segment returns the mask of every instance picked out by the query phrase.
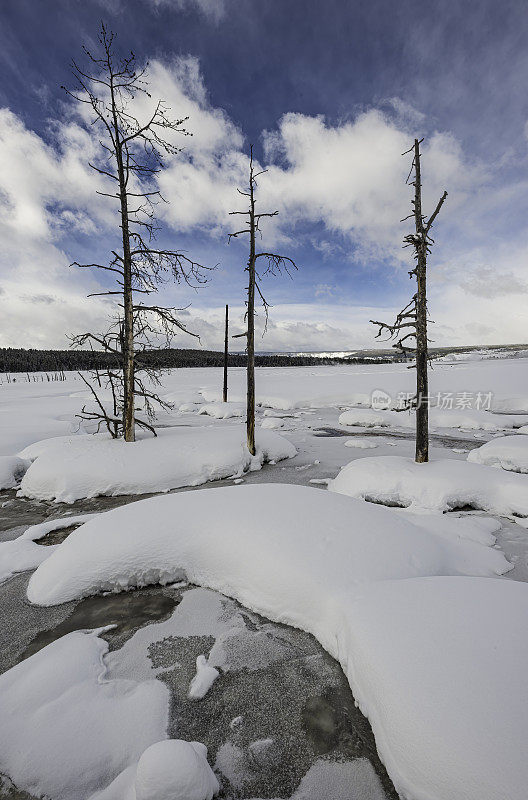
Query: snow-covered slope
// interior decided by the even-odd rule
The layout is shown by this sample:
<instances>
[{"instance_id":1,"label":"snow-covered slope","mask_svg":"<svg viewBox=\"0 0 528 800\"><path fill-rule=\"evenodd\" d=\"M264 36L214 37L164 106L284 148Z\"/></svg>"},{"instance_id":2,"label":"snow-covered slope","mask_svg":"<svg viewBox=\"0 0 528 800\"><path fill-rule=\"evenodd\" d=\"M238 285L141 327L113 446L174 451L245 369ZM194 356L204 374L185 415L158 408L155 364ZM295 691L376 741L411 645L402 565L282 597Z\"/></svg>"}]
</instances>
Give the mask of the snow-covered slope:
<instances>
[{"instance_id":1,"label":"snow-covered slope","mask_svg":"<svg viewBox=\"0 0 528 800\"><path fill-rule=\"evenodd\" d=\"M520 427L526 422L526 415L518 416L502 414L494 414L484 410L472 409L443 409L432 406L429 410L429 423L431 428L446 428L495 431ZM388 410L383 411L371 409L355 408L344 412L338 417L339 424L347 426L410 428L414 428L416 424L415 412Z\"/></svg>"},{"instance_id":2,"label":"snow-covered slope","mask_svg":"<svg viewBox=\"0 0 528 800\"><path fill-rule=\"evenodd\" d=\"M496 438L469 453L467 458L470 462L492 466L496 466L506 470L521 473L528 473L528 435L524 434L518 434Z\"/></svg>"},{"instance_id":3,"label":"snow-covered slope","mask_svg":"<svg viewBox=\"0 0 528 800\"><path fill-rule=\"evenodd\" d=\"M387 505L407 506L411 510L446 511L467 506L500 515L528 517L528 477L507 472L500 472L480 464L450 459L441 459L418 465L413 459L398 456L368 457L352 461L344 467L328 487L330 491Z\"/></svg>"},{"instance_id":4,"label":"snow-covered slope","mask_svg":"<svg viewBox=\"0 0 528 800\"><path fill-rule=\"evenodd\" d=\"M239 475L248 469L259 469L264 462L281 460L296 455L296 448L283 437L271 431L258 431L256 435L257 454L252 458L245 444L245 431L242 426L228 426L220 428L179 427L160 430L157 438L149 436L132 443L111 439L106 435L87 435L45 440L23 450L25 459L35 459L22 480L20 493L27 497L71 503L78 499L104 495L140 494L164 491L184 486L195 486L213 480Z\"/></svg>"},{"instance_id":5,"label":"snow-covered slope","mask_svg":"<svg viewBox=\"0 0 528 800\"><path fill-rule=\"evenodd\" d=\"M141 501L100 515L79 527L31 577L27 594L32 603L51 605L103 591L179 580L182 568L190 581L210 585L252 607L248 584L267 586L275 572L276 594L270 597L265 615L281 622L282 609L296 603L295 594L319 617L320 592L330 585L337 596L364 582L429 575L475 574L480 575L500 574L510 567L498 550L464 538L466 530L462 522L459 536L440 536L421 525L420 517L405 518L387 509L307 487L275 484L214 488L198 493L180 493Z\"/></svg>"},{"instance_id":6,"label":"snow-covered slope","mask_svg":"<svg viewBox=\"0 0 528 800\"><path fill-rule=\"evenodd\" d=\"M109 645L95 631L91 633L76 631L57 640L0 676L0 772L8 774L17 786L39 797L43 795L59 800L85 800L101 787L113 780L116 774L136 763L143 751L152 744L165 738L168 719L169 695L167 687L158 680L136 681L108 678L104 660Z\"/></svg>"},{"instance_id":7,"label":"snow-covered slope","mask_svg":"<svg viewBox=\"0 0 528 800\"><path fill-rule=\"evenodd\" d=\"M102 590L116 590L148 582L171 580L181 568L191 582L218 590L269 618L308 630L341 663L360 706L372 724L379 752L399 792L412 800L524 800L528 776L524 747L528 734L528 638L517 622L528 615L528 586L495 578L466 578L459 573L494 574L507 567L501 554L487 545L493 541L490 531L450 518L446 527L442 516L420 518L311 488L280 485L214 488L198 493L183 493L149 499L102 514L76 530L34 574L27 590L31 602L56 603Z\"/></svg>"}]
</instances>

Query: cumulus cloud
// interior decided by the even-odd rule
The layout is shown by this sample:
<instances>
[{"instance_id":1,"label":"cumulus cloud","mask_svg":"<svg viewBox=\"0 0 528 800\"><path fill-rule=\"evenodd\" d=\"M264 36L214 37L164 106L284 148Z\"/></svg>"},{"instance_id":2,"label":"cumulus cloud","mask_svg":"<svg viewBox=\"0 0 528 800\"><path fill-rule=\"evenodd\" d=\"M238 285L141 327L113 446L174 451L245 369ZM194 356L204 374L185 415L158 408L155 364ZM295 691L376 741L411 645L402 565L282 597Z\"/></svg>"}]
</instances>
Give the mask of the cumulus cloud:
<instances>
[{"instance_id":1,"label":"cumulus cloud","mask_svg":"<svg viewBox=\"0 0 528 800\"><path fill-rule=\"evenodd\" d=\"M217 22L225 16L225 0L145 0L156 7L170 7L178 10L187 9L196 9L207 18L215 22Z\"/></svg>"},{"instance_id":2,"label":"cumulus cloud","mask_svg":"<svg viewBox=\"0 0 528 800\"><path fill-rule=\"evenodd\" d=\"M100 187L100 180L87 164L88 160L95 156L97 143L86 129L75 123L55 124L49 135L53 144L48 143L26 127L14 113L5 108L0 110L0 148L1 158L0 181L0 193L2 200L0 207L0 222L8 235L28 237L32 239L45 239L60 235L60 228L66 224L70 231L75 228L92 231L96 223L109 220L110 208L106 201L96 200L95 190Z\"/></svg>"},{"instance_id":3,"label":"cumulus cloud","mask_svg":"<svg viewBox=\"0 0 528 800\"><path fill-rule=\"evenodd\" d=\"M528 293L528 282L510 270L506 272L499 272L490 266L483 266L478 269L468 274L461 280L460 285L463 290L470 294L485 298L491 298L499 296L522 294Z\"/></svg>"},{"instance_id":4,"label":"cumulus cloud","mask_svg":"<svg viewBox=\"0 0 528 800\"><path fill-rule=\"evenodd\" d=\"M314 293L315 297L323 297L325 296L330 297L337 293L338 287L334 285L319 283L314 288Z\"/></svg>"},{"instance_id":5,"label":"cumulus cloud","mask_svg":"<svg viewBox=\"0 0 528 800\"><path fill-rule=\"evenodd\" d=\"M24 245L20 241L13 249L8 243L4 255L17 266L8 271L2 267L3 280L0 295L0 316L2 323L0 338L0 346L18 347L67 348L69 344L68 334L93 330L104 330L107 326L108 318L113 310L113 304L106 298L85 299L87 293L101 289L95 280L88 275L79 275L69 267L69 257L52 243L28 240Z\"/></svg>"},{"instance_id":6,"label":"cumulus cloud","mask_svg":"<svg viewBox=\"0 0 528 800\"><path fill-rule=\"evenodd\" d=\"M328 303L318 303L317 308L317 321L314 321L314 307L310 304L278 304L274 306L265 331L265 315L259 314L256 319L256 351L268 351L297 352L325 350L347 350L359 347L372 347L372 336L368 321L375 309L363 307L338 306ZM223 307L201 307L191 309L190 319L186 320L189 329L200 334L201 344L208 349L221 349L223 342L223 322L225 310ZM244 318L245 308L241 306L230 306L231 329L233 333L243 332L244 328ZM393 313L396 309L387 309L387 313ZM237 344L232 346L242 349L243 345Z\"/></svg>"},{"instance_id":7,"label":"cumulus cloud","mask_svg":"<svg viewBox=\"0 0 528 800\"><path fill-rule=\"evenodd\" d=\"M179 11L185 10L196 11L212 22L217 23L225 16L226 6L226 0L143 0L147 5L157 10L164 8ZM126 4L126 0L96 0L98 4L108 11L114 14L123 9Z\"/></svg>"},{"instance_id":8,"label":"cumulus cloud","mask_svg":"<svg viewBox=\"0 0 528 800\"><path fill-rule=\"evenodd\" d=\"M426 125L422 114L394 98L384 103L388 110L366 109L353 118L334 124L320 116L291 113L282 116L274 130L263 133L265 175L258 181L261 208L281 212L265 229L265 244L302 244L320 253L321 267L311 290L315 304L277 304L272 310L268 332L261 349L298 350L351 349L375 344L369 318L390 318L396 310L388 301L390 286L380 280L380 304L389 308L361 308L348 303L322 271L333 260L355 259L364 266L381 261L394 272L409 265L409 254L400 248L405 227L398 221L410 211L411 188L404 184L411 162L400 155L411 145L415 126ZM67 270L78 246L71 236L81 237L84 249L110 243L116 232L114 205L95 193L103 184L86 162L98 158L98 143L82 110L66 107L63 119L50 125L45 137L38 136L7 108L0 111L0 234L4 243L0 311L4 322L1 344L65 346L64 333L102 327L109 306L102 300L85 300L86 293L100 289L97 277ZM484 337L489 341L523 339L528 319L515 295L526 292L528 245L519 241L500 246L489 237L501 235L500 220L493 231L495 209L524 196L527 187L519 183L483 192L493 184L493 172L468 158L450 132L435 132L423 144L425 210L431 212L445 187L450 193L438 224L441 234L430 264L430 300L438 325L433 335L437 343L462 343ZM184 148L178 155L169 157L157 179L163 195L171 202L159 208L171 232L208 240L210 248L231 229L230 211L245 206L236 189L247 181L247 145L243 133L222 109L216 108L209 98L198 60L189 56L150 62L150 80L156 97L164 97L176 117L190 117L186 125L193 137L175 136L174 142ZM205 347L221 347L222 311L210 301L210 307L189 311L189 329L200 333ZM140 96L135 109L141 115L148 114L153 100ZM207 295L213 298L218 277L214 276Z\"/></svg>"}]
</instances>

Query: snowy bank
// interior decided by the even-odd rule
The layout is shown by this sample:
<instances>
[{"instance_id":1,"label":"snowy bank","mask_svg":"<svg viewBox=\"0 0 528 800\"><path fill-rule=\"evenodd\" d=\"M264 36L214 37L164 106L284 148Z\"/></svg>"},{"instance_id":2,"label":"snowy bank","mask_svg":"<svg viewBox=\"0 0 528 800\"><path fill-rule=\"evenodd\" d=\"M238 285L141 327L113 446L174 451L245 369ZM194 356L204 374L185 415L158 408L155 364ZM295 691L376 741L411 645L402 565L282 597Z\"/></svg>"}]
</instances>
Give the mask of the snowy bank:
<instances>
[{"instance_id":1,"label":"snowy bank","mask_svg":"<svg viewBox=\"0 0 528 800\"><path fill-rule=\"evenodd\" d=\"M372 724L378 751L400 795L413 800L524 800L528 783L528 762L525 751L528 732L528 686L524 674L528 666L528 636L519 627L528 616L528 586L523 583L482 578L432 578L380 583L366 588L364 595L347 609L347 627L339 641L340 652L345 651L344 668L360 707Z\"/></svg>"},{"instance_id":2,"label":"snowy bank","mask_svg":"<svg viewBox=\"0 0 528 800\"><path fill-rule=\"evenodd\" d=\"M112 439L104 435L85 435L46 440L23 450L24 458L35 459L22 479L20 491L22 496L68 503L100 495L146 494L152 492L161 492L185 486L195 486L210 481L238 475L249 469L259 469L266 461L276 461L296 455L296 449L290 442L274 432L260 430L256 434L257 455L251 458L245 443L245 432L241 426L228 426L216 429L179 427L159 430L157 437L146 437L132 443Z\"/></svg>"},{"instance_id":3,"label":"snowy bank","mask_svg":"<svg viewBox=\"0 0 528 800\"><path fill-rule=\"evenodd\" d=\"M469 409L443 409L432 406L429 410L429 421L431 428L445 428L495 431L519 427L526 422L526 416L510 416L503 414L493 414L485 410ZM416 424L415 412L403 411L354 408L339 414L339 424L347 426L409 428L414 428Z\"/></svg>"},{"instance_id":4,"label":"snowy bank","mask_svg":"<svg viewBox=\"0 0 528 800\"><path fill-rule=\"evenodd\" d=\"M518 434L496 438L480 447L472 451L468 455L467 460L471 462L491 466L500 467L505 470L521 473L528 473L528 437L524 434Z\"/></svg>"},{"instance_id":5,"label":"snowy bank","mask_svg":"<svg viewBox=\"0 0 528 800\"><path fill-rule=\"evenodd\" d=\"M282 609L294 604L297 591L317 618L321 591L330 584L336 594L350 593L351 587L365 582L417 576L464 574L492 575L504 572L510 567L501 552L473 541L441 537L420 525L420 518L407 518L386 509L298 485L262 484L249 486L212 488L204 492L181 493L153 498L106 512L81 526L36 570L28 585L28 600L39 605L52 605L104 591L120 590L159 582L168 583L180 579L182 569L190 582L211 586L251 607L251 595L245 590L252 582L263 591L274 580L276 588L265 614L274 621L282 621Z\"/></svg>"},{"instance_id":6,"label":"snowy bank","mask_svg":"<svg viewBox=\"0 0 528 800\"><path fill-rule=\"evenodd\" d=\"M168 720L169 694L167 687L156 679L137 683L132 680L112 679L108 676L104 661L109 645L94 633L76 631L57 640L0 676L0 772L8 775L17 787L39 797L44 795L55 800L85 800L127 768L134 765L147 747L165 738Z\"/></svg>"},{"instance_id":7,"label":"snowy bank","mask_svg":"<svg viewBox=\"0 0 528 800\"><path fill-rule=\"evenodd\" d=\"M220 788L217 780L207 760L207 748L202 743L168 739L156 743L147 748L140 758L137 767L132 766L126 769L105 789L93 795L89 800L211 800Z\"/></svg>"},{"instance_id":8,"label":"snowy bank","mask_svg":"<svg viewBox=\"0 0 528 800\"><path fill-rule=\"evenodd\" d=\"M92 514L86 514L51 520L27 528L25 532L15 539L0 543L0 584L16 573L36 568L57 549L58 545L49 545L43 546L35 543L49 532L66 528L75 525L79 525L96 515Z\"/></svg>"},{"instance_id":9,"label":"snowy bank","mask_svg":"<svg viewBox=\"0 0 528 800\"><path fill-rule=\"evenodd\" d=\"M283 419L275 417L267 417L262 420L261 425L261 429L279 429L284 428L285 424Z\"/></svg>"},{"instance_id":10,"label":"snowy bank","mask_svg":"<svg viewBox=\"0 0 528 800\"><path fill-rule=\"evenodd\" d=\"M331 491L381 504L408 507L412 510L447 511L467 506L503 516L528 516L528 478L466 461L442 459L418 465L413 459L397 456L380 456L355 460L346 465L327 488Z\"/></svg>"},{"instance_id":11,"label":"snowy bank","mask_svg":"<svg viewBox=\"0 0 528 800\"><path fill-rule=\"evenodd\" d=\"M0 456L0 489L8 489L15 488L19 483L29 465L29 461L16 456Z\"/></svg>"},{"instance_id":12,"label":"snowy bank","mask_svg":"<svg viewBox=\"0 0 528 800\"><path fill-rule=\"evenodd\" d=\"M372 724L379 752L399 792L411 800L505 800L524 800L528 766L524 751L528 730L528 639L520 622L528 613L528 586L515 582L459 576L464 569L492 575L508 566L500 552L471 539L493 542L490 528L481 531L477 521L457 527L457 519L435 516L433 528L417 517L305 487L277 484L222 488L152 498L102 514L76 530L34 574L27 589L30 601L45 604L57 603L106 589L116 590L154 581L169 581L183 568L189 581L218 590L268 618L304 629L316 636L325 649L341 663L360 706ZM458 577L419 577L439 574Z\"/></svg>"},{"instance_id":13,"label":"snowy bank","mask_svg":"<svg viewBox=\"0 0 528 800\"><path fill-rule=\"evenodd\" d=\"M229 402L219 402L206 403L200 407L198 413L201 415L207 415L219 419L224 419L238 417L244 417L246 413L245 405L241 403Z\"/></svg>"}]
</instances>

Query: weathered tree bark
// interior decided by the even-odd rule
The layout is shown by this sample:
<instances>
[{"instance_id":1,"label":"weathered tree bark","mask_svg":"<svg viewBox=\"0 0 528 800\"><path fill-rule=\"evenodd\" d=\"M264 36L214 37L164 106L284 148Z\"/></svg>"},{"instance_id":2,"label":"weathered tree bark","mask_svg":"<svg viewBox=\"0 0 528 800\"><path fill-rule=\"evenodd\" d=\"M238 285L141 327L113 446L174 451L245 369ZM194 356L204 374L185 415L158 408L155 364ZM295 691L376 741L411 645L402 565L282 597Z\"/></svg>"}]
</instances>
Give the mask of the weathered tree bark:
<instances>
[{"instance_id":1,"label":"weathered tree bark","mask_svg":"<svg viewBox=\"0 0 528 800\"><path fill-rule=\"evenodd\" d=\"M224 359L223 382L223 402L227 402L228 398L228 304L226 304L225 317L225 330L224 353Z\"/></svg>"},{"instance_id":2,"label":"weathered tree bark","mask_svg":"<svg viewBox=\"0 0 528 800\"><path fill-rule=\"evenodd\" d=\"M123 434L126 442L135 442L134 389L134 318L132 280L132 264L130 240L127 187L123 163L122 140L118 122L114 89L114 76L110 73L110 84L112 115L113 126L116 146L115 148L121 218L123 254L123 295L124 317L123 356Z\"/></svg>"},{"instance_id":3,"label":"weathered tree bark","mask_svg":"<svg viewBox=\"0 0 528 800\"><path fill-rule=\"evenodd\" d=\"M137 295L150 296L169 278L192 285L203 283L202 267L183 253L156 247L155 240L159 226L154 207L163 200L154 178L163 167L163 154L176 155L180 150L173 141L173 134L189 135L184 126L187 118L174 120L169 117L167 105L160 99L144 122L135 116L137 94L150 98L145 79L146 67L138 67L133 53L123 57L115 49L115 34L108 32L102 23L98 38L99 52L93 54L83 47L88 64L87 70L73 61L72 70L78 86L76 90L65 89L69 96L92 109L92 122L103 136L99 141L102 151L89 166L108 183L108 191L98 190L98 194L119 202L122 247L113 249L110 263L74 264L78 267L99 269L112 273L116 282L115 288L94 294L113 296L118 299L116 317L105 334L83 333L72 338L72 345L81 347L94 342L119 360L119 372L107 371L107 381L112 390L114 413L107 413L104 403L98 403L97 409L83 409L81 418L104 423L114 437L122 435L126 442L134 442L136 424L156 435L155 428L143 418L153 421L156 407L170 407L152 387L159 383L159 371L147 362L145 356L162 336L169 347L173 336L180 330L195 336L179 321L177 309L142 303ZM142 414L136 416L136 396Z\"/></svg>"},{"instance_id":4,"label":"weathered tree bark","mask_svg":"<svg viewBox=\"0 0 528 800\"><path fill-rule=\"evenodd\" d=\"M408 273L411 278L416 277L417 289L410 302L400 311L392 325L382 322L370 320L379 327L378 338L386 331L390 339L398 338L393 346L405 355L412 353L415 357L416 379L416 394L412 401L406 404L407 409L416 408L416 438L415 461L421 464L428 461L429 434L428 430L429 408L428 381L428 364L429 360L427 326L427 256L433 241L429 234L432 226L447 196L447 192L444 192L434 212L427 221L422 213L420 145L421 140L415 139L413 147L406 153L413 152L413 161L407 183L414 169L414 197L412 201L413 211L406 219L414 216L415 232L404 237L405 246L413 246L416 267ZM407 345L408 340L414 340L414 347Z\"/></svg>"},{"instance_id":5,"label":"weathered tree bark","mask_svg":"<svg viewBox=\"0 0 528 800\"><path fill-rule=\"evenodd\" d=\"M242 334L237 334L236 337L246 336L247 362L247 395L246 418L247 446L251 455L256 455L255 438L255 357L254 351L255 321L255 296L257 293L264 307L267 322L268 310L269 306L260 287L261 276L257 271L256 265L259 258L264 258L268 265L263 274L269 273L274 275L281 272L283 267L289 275L289 267L297 268L295 262L288 257L269 252L256 252L256 234L259 229L260 220L264 217L275 217L279 211L260 213L256 213L255 208L256 203L255 196L256 178L268 170L254 171L253 158L253 146L250 147L249 183L248 192L239 190L240 194L249 198L249 207L247 211L240 211L230 212L231 215L240 215L246 218L247 227L229 235L229 240L245 234L249 234L250 240L250 251L246 269L248 276L246 321L248 329Z\"/></svg>"},{"instance_id":6,"label":"weathered tree bark","mask_svg":"<svg viewBox=\"0 0 528 800\"><path fill-rule=\"evenodd\" d=\"M427 320L426 266L427 258L427 242L422 213L421 188L421 171L419 142L416 138L414 144L415 184L414 213L417 242L416 248L417 262L416 269L417 285L416 308L416 378L417 382L416 401L416 435L415 462L422 463L428 461L429 434L428 427L428 412L429 408L428 385L428 353Z\"/></svg>"},{"instance_id":7,"label":"weathered tree bark","mask_svg":"<svg viewBox=\"0 0 528 800\"><path fill-rule=\"evenodd\" d=\"M254 334L255 292L255 281L256 277L255 262L255 208L253 179L250 183L250 209L249 216L250 238L250 253L248 263L248 272L249 276L247 310L247 409L246 420L247 442L248 449L251 455L255 455L256 451L255 444L255 399Z\"/></svg>"}]
</instances>

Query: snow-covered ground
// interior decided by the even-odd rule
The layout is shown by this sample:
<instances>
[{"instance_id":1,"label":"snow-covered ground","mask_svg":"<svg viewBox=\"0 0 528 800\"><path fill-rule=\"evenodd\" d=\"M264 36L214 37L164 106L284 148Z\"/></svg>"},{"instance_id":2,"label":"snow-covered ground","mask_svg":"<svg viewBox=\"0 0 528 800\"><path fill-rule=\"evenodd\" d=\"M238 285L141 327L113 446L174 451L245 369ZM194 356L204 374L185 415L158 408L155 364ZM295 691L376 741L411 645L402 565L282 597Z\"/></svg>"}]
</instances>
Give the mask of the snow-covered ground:
<instances>
[{"instance_id":1,"label":"snow-covered ground","mask_svg":"<svg viewBox=\"0 0 528 800\"><path fill-rule=\"evenodd\" d=\"M257 401L266 407L284 411L333 407L370 406L373 392L378 390L388 395L397 407L399 398L413 392L414 373L405 364L311 367L257 368L256 373ZM66 380L58 382L28 382L24 374L17 376L16 383L0 383L0 455L14 455L29 444L45 438L74 433L82 423L76 416L84 404L90 405L90 395L76 372L66 373ZM440 406L446 410L463 411L491 409L504 414L528 413L528 357L480 361L470 360L436 363L430 373L430 394L435 405L440 394ZM169 371L164 374L161 396L174 405L175 412L161 417L164 422L180 417L180 406L198 411L208 404L221 400L223 378L221 368L189 368ZM245 403L245 369L233 368L229 373L229 409L240 414L240 403Z\"/></svg>"},{"instance_id":2,"label":"snow-covered ground","mask_svg":"<svg viewBox=\"0 0 528 800\"><path fill-rule=\"evenodd\" d=\"M161 394L175 406L158 417L158 439L142 438L132 446L97 436L75 416L90 399L77 375L52 383L18 381L0 385L1 477L4 488L0 518L4 529L47 518L46 524L13 532L0 547L0 580L15 581L17 572L35 569L27 593L33 604L69 604L94 593L188 580L233 598L267 618L308 631L342 666L356 699L374 730L377 749L399 793L410 800L524 800L528 777L522 744L528 739L527 640L523 623L528 611L528 480L527 469L528 359L438 361L431 372L431 464L413 464L412 415L394 410L412 390L413 373L402 365L257 369L257 458L251 460L244 444L245 370L229 371L230 404L221 404L222 373L215 369L176 370L165 375ZM236 740L236 713L223 744L190 730L182 739L207 741L211 771L202 746L180 743L164 687L136 646L107 654L104 631L70 633L0 676L0 712L7 721L0 734L0 770L31 795L47 794L53 799L130 800L212 796L219 778L221 798L229 785L245 796L236 774L242 754ZM217 647L197 639L183 696L197 711L226 684L226 638L239 635L228 629ZM384 798L382 788L362 773L361 758L350 771L353 787L326 786L321 775L335 774L315 759L292 797L317 797L317 780L332 800ZM245 762L274 767L277 743L265 730L246 745ZM88 708L86 737L99 739L93 746L74 735L76 720L67 703ZM144 735L119 736L115 721L145 716ZM173 634L150 624L140 630L145 651ZM38 544L52 530L81 524L62 544ZM108 508L98 495L122 495L123 507L88 518L85 513ZM190 621L186 636L203 637L211 624L205 616ZM76 746L82 748L81 775L69 770ZM129 505L133 494L172 492ZM32 768L19 754L26 741ZM55 738L44 735L56 715ZM155 698L146 711L143 704L150 690Z\"/></svg>"},{"instance_id":3,"label":"snow-covered ground","mask_svg":"<svg viewBox=\"0 0 528 800\"><path fill-rule=\"evenodd\" d=\"M195 486L211 481L229 477L238 478L244 471L260 469L263 463L293 457L296 453L295 447L287 440L270 431L259 430L256 434L256 455L252 458L245 444L245 430L239 425L219 428L177 426L160 430L157 437L143 434L136 442L128 444L121 440L112 440L108 434L88 434L44 440L24 449L21 456L31 463L21 482L20 494L33 498L71 503L81 498L88 498L100 495L127 495L166 491L184 486Z\"/></svg>"},{"instance_id":4,"label":"snow-covered ground","mask_svg":"<svg viewBox=\"0 0 528 800\"><path fill-rule=\"evenodd\" d=\"M475 463L487 465L496 466L506 470L522 473L528 473L528 431L517 435L496 438L473 451L468 456L468 461Z\"/></svg>"},{"instance_id":5,"label":"snow-covered ground","mask_svg":"<svg viewBox=\"0 0 528 800\"><path fill-rule=\"evenodd\" d=\"M349 462L329 485L331 491L377 503L407 507L412 511L434 511L443 512L468 507L507 517L528 518L528 483L524 476L505 471L492 471L481 464L447 459L437 459L425 464L417 464L413 459L396 456L375 457Z\"/></svg>"}]
</instances>

